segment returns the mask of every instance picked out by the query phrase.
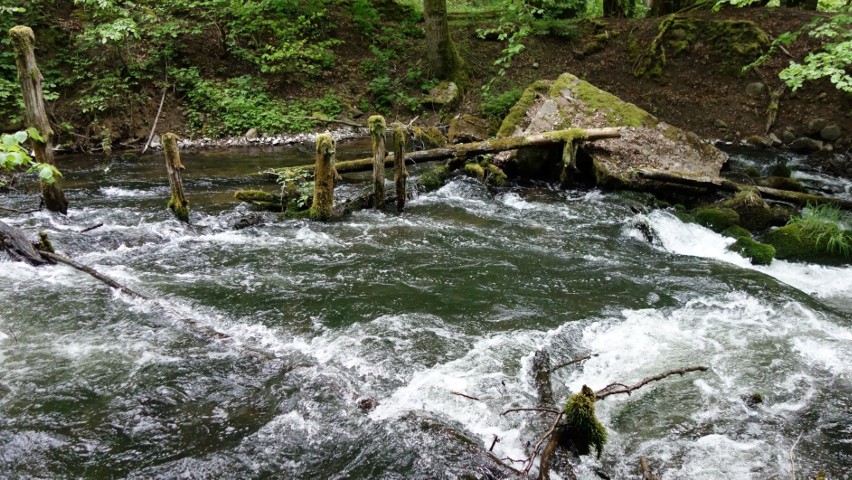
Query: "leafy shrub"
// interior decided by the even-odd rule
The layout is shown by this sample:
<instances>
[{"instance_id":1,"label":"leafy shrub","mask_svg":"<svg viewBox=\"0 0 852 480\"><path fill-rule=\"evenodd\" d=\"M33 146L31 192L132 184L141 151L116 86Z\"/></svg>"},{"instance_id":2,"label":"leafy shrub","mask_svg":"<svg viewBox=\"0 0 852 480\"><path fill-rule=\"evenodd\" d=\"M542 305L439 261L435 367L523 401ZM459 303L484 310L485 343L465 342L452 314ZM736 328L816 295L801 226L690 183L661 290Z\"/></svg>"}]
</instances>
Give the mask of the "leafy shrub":
<instances>
[{"instance_id":1,"label":"leafy shrub","mask_svg":"<svg viewBox=\"0 0 852 480\"><path fill-rule=\"evenodd\" d=\"M503 119L507 115L509 111L519 100L523 92L521 88L514 88L497 95L483 92L482 97L481 111L484 116L489 119L498 121Z\"/></svg>"}]
</instances>

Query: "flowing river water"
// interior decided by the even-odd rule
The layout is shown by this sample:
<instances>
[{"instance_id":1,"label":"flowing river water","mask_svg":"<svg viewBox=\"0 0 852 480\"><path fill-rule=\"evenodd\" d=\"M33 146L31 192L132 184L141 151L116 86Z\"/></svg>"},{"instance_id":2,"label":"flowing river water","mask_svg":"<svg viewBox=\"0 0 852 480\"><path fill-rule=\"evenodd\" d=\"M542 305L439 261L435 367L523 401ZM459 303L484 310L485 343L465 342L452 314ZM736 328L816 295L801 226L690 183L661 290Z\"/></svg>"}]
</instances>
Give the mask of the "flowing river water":
<instances>
[{"instance_id":1,"label":"flowing river water","mask_svg":"<svg viewBox=\"0 0 852 480\"><path fill-rule=\"evenodd\" d=\"M237 230L232 225L249 211L231 199L232 191L259 183L249 175L267 167L311 161L309 148L184 154L192 227L173 220L165 208L168 191L161 157L62 159L71 207L68 216L5 214L2 219L31 233L46 229L58 250L157 300L138 301L66 266L33 267L20 263L0 262L0 478L292 478L304 479L489 478L468 441L493 451L498 458L525 459L525 445L540 436L547 423L536 413L499 414L507 408L536 405L536 394L530 376L533 352L545 348L557 362L592 353L597 357L554 373L554 387L559 403L585 383L595 390L613 382L630 383L666 370L700 363L711 371L668 378L637 391L596 402L598 415L610 434L601 459L582 457L578 478L637 478L640 455L664 479L810 479L822 468L833 478L849 478L852 471L852 268L778 262L758 268L725 248L732 241L696 225L684 224L667 211L644 209L650 198L637 193L531 188L493 192L463 177L413 200L402 214L361 211L335 222L283 221L263 213L264 224ZM215 341L186 326L186 317L230 336ZM31 207L33 191L3 197L6 206ZM358 141L338 148L350 157L360 157L369 146ZM649 243L635 225L649 225L656 239ZM341 188L342 195L364 186L352 180ZM750 406L743 398L762 393L764 402ZM245 348L269 353L271 360L245 354ZM86 234L78 231L97 222L105 225ZM833 188L850 189L837 179Z\"/></svg>"}]
</instances>

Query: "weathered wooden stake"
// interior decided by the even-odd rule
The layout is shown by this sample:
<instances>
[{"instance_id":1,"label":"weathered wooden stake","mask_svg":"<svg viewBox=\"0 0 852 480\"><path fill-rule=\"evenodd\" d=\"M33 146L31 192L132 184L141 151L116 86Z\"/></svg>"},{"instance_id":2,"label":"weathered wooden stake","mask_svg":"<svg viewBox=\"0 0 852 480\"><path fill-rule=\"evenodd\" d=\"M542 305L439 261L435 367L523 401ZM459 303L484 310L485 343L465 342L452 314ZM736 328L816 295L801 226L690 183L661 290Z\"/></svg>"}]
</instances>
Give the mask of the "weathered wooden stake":
<instances>
[{"instance_id":1,"label":"weathered wooden stake","mask_svg":"<svg viewBox=\"0 0 852 480\"><path fill-rule=\"evenodd\" d=\"M397 211L402 211L404 207L406 199L406 180L409 174L405 165L405 152L406 136L404 127L401 123L396 123L392 126L393 132L394 162L394 179L396 190L396 203Z\"/></svg>"},{"instance_id":2,"label":"weathered wooden stake","mask_svg":"<svg viewBox=\"0 0 852 480\"><path fill-rule=\"evenodd\" d=\"M185 168L181 162L177 142L178 137L173 133L167 133L162 135L162 142L165 155L165 161L167 169L171 191L171 197L167 207L174 213L175 217L184 222L189 223L189 204L185 197L182 182L182 178L181 173Z\"/></svg>"},{"instance_id":3,"label":"weathered wooden stake","mask_svg":"<svg viewBox=\"0 0 852 480\"><path fill-rule=\"evenodd\" d=\"M373 208L382 208L384 204L385 159L385 139L386 121L381 115L375 115L368 118L368 126L372 139L373 161L373 179L374 189Z\"/></svg>"},{"instance_id":4,"label":"weathered wooden stake","mask_svg":"<svg viewBox=\"0 0 852 480\"><path fill-rule=\"evenodd\" d=\"M330 133L317 135L316 144L316 153L313 202L309 213L311 219L324 221L331 218L334 199L334 184L336 173L334 166L336 147L336 142Z\"/></svg>"},{"instance_id":5,"label":"weathered wooden stake","mask_svg":"<svg viewBox=\"0 0 852 480\"><path fill-rule=\"evenodd\" d=\"M41 83L43 78L37 65L34 53L34 34L31 28L24 26L16 26L8 31L15 53L18 75L25 107L25 125L29 128L36 128L43 141L32 140L36 162L55 165L52 148L52 132L45 109ZM42 202L48 210L67 214L68 203L58 179L55 175L52 183L41 182L42 196Z\"/></svg>"}]
</instances>

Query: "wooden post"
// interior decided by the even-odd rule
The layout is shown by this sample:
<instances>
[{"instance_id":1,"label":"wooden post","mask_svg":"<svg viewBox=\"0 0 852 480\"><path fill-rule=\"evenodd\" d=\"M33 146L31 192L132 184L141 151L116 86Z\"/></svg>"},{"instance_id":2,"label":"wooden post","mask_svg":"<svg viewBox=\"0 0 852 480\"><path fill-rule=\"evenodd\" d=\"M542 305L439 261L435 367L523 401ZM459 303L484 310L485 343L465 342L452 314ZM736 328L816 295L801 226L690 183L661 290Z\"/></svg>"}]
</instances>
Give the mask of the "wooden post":
<instances>
[{"instance_id":1,"label":"wooden post","mask_svg":"<svg viewBox=\"0 0 852 480\"><path fill-rule=\"evenodd\" d=\"M311 219L324 221L331 218L334 199L334 183L336 172L334 166L336 147L335 141L331 134L325 133L317 136L316 143L316 153L313 202L309 214Z\"/></svg>"},{"instance_id":2,"label":"wooden post","mask_svg":"<svg viewBox=\"0 0 852 480\"><path fill-rule=\"evenodd\" d=\"M34 53L34 34L31 28L24 26L16 26L8 31L15 53L18 75L25 107L25 125L29 128L36 128L43 141L32 140L36 162L55 165L52 148L52 132L45 109L41 83L43 78L37 65ZM41 182L42 202L48 210L67 214L68 203L58 179L55 175L52 183Z\"/></svg>"},{"instance_id":3,"label":"wooden post","mask_svg":"<svg viewBox=\"0 0 852 480\"><path fill-rule=\"evenodd\" d=\"M373 177L374 191L373 208L381 208L384 206L384 197L385 193L384 189L385 173L385 139L386 121L381 115L375 115L368 118L368 128L370 132L372 140L373 160Z\"/></svg>"},{"instance_id":4,"label":"wooden post","mask_svg":"<svg viewBox=\"0 0 852 480\"><path fill-rule=\"evenodd\" d=\"M167 169L171 191L171 197L167 207L174 213L175 217L184 222L189 223L189 204L185 197L182 182L181 172L186 168L181 164L177 141L178 137L173 133L167 133L162 135L162 142L165 155L165 161Z\"/></svg>"},{"instance_id":5,"label":"wooden post","mask_svg":"<svg viewBox=\"0 0 852 480\"><path fill-rule=\"evenodd\" d=\"M404 207L406 199L406 180L409 174L405 166L405 153L406 135L403 125L396 122L393 126L394 167L394 179L396 190L396 203L397 211L402 211Z\"/></svg>"}]
</instances>

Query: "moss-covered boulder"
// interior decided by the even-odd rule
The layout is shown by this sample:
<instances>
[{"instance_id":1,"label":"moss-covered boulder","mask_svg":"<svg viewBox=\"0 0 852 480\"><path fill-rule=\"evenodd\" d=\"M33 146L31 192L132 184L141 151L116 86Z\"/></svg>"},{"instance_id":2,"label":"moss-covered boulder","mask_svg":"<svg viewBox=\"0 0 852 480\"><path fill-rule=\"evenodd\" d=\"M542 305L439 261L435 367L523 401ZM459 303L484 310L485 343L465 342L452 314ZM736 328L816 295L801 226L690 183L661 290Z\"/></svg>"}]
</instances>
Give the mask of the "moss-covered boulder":
<instances>
[{"instance_id":1,"label":"moss-covered boulder","mask_svg":"<svg viewBox=\"0 0 852 480\"><path fill-rule=\"evenodd\" d=\"M739 192L730 198L720 203L723 208L727 208L734 211L738 214L740 219L737 223L748 230L755 231L766 230L773 222L773 214L770 208L763 199L758 191L754 189L748 189Z\"/></svg>"},{"instance_id":2,"label":"moss-covered boulder","mask_svg":"<svg viewBox=\"0 0 852 480\"><path fill-rule=\"evenodd\" d=\"M738 225L740 221L740 216L736 211L730 208L707 208L696 211L695 218L697 223L716 232L721 233L734 226Z\"/></svg>"},{"instance_id":3,"label":"moss-covered boulder","mask_svg":"<svg viewBox=\"0 0 852 480\"><path fill-rule=\"evenodd\" d=\"M280 195L276 195L262 190L241 190L234 193L234 198L240 201L254 205L262 209L267 210L280 212L285 210L286 206Z\"/></svg>"},{"instance_id":4,"label":"moss-covered boulder","mask_svg":"<svg viewBox=\"0 0 852 480\"><path fill-rule=\"evenodd\" d=\"M750 238L742 237L737 240L727 248L738 253L744 257L749 259L753 265L770 265L776 254L776 249L771 245L758 242Z\"/></svg>"},{"instance_id":5,"label":"moss-covered boulder","mask_svg":"<svg viewBox=\"0 0 852 480\"><path fill-rule=\"evenodd\" d=\"M439 110L449 110L455 107L461 101L462 93L460 89L455 82L449 81L443 81L431 89L426 97L423 98L421 102L425 107L430 107Z\"/></svg>"},{"instance_id":6,"label":"moss-covered boulder","mask_svg":"<svg viewBox=\"0 0 852 480\"><path fill-rule=\"evenodd\" d=\"M478 180L484 180L485 176L485 171L483 167L477 163L467 163L464 167L465 174Z\"/></svg>"},{"instance_id":7,"label":"moss-covered boulder","mask_svg":"<svg viewBox=\"0 0 852 480\"><path fill-rule=\"evenodd\" d=\"M776 257L782 259L834 264L852 262L852 233L842 230L836 225L827 223L822 225L808 225L797 223L791 223L785 226L769 231L764 239L776 249Z\"/></svg>"},{"instance_id":8,"label":"moss-covered boulder","mask_svg":"<svg viewBox=\"0 0 852 480\"><path fill-rule=\"evenodd\" d=\"M441 165L435 169L425 172L419 176L419 183L422 191L427 192L435 190L443 186L452 174L451 170L445 165Z\"/></svg>"},{"instance_id":9,"label":"moss-covered boulder","mask_svg":"<svg viewBox=\"0 0 852 480\"><path fill-rule=\"evenodd\" d=\"M776 189L789 191L804 192L805 190L804 186L798 181L789 177L771 176L770 177L760 178L756 180L757 185Z\"/></svg>"},{"instance_id":10,"label":"moss-covered boulder","mask_svg":"<svg viewBox=\"0 0 852 480\"><path fill-rule=\"evenodd\" d=\"M596 141L584 144L576 155L559 147L544 149L526 149L517 153L507 152L496 156L494 162L510 174L523 175L528 172L539 178L567 181L593 181L601 186L620 187L638 182L635 173L642 169L658 170L699 179L716 178L728 156L693 134L662 122L649 113L566 72L554 81L537 81L530 86L502 122L497 137L520 136L571 128L590 128L621 127L621 138Z\"/></svg>"}]
</instances>

